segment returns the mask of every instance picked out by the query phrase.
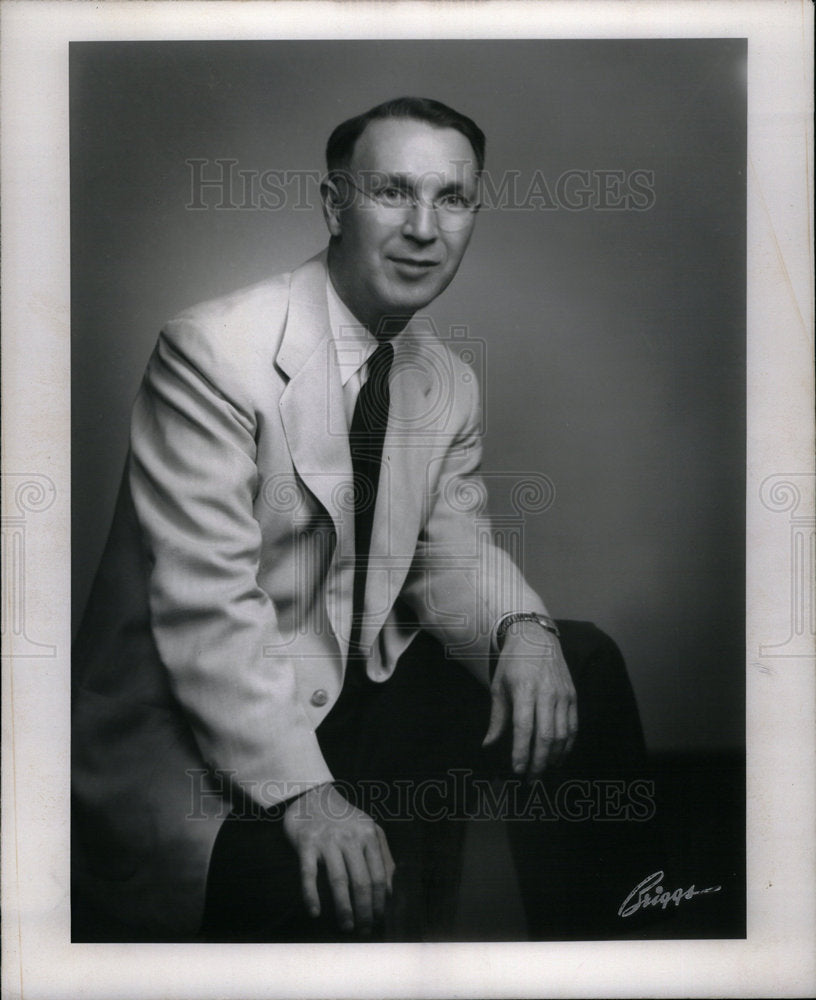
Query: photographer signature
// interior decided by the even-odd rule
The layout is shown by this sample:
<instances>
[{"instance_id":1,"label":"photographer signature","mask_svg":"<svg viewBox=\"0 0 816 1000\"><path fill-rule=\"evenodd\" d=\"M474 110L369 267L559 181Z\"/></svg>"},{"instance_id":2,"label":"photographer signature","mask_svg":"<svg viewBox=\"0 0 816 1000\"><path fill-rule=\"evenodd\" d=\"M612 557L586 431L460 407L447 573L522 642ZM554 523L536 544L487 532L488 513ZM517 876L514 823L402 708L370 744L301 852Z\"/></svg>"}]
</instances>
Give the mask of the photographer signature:
<instances>
[{"instance_id":1,"label":"photographer signature","mask_svg":"<svg viewBox=\"0 0 816 1000\"><path fill-rule=\"evenodd\" d=\"M664 910L672 901L677 907L682 900L689 900L696 896L718 892L722 889L720 885L710 887L703 889L697 889L693 884L687 889L678 888L671 892L665 890L662 884L664 877L664 871L657 871L644 879L630 892L621 905L618 911L618 915L623 918L630 916L640 909L659 906Z\"/></svg>"}]
</instances>

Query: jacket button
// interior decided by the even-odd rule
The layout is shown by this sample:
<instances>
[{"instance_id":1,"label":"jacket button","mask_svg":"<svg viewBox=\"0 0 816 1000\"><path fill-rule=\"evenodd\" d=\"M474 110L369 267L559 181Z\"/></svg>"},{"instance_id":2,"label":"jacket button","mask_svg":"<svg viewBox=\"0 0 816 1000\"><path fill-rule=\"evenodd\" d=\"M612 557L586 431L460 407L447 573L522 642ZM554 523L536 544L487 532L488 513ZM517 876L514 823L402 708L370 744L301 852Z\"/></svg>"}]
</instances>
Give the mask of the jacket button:
<instances>
[{"instance_id":1,"label":"jacket button","mask_svg":"<svg viewBox=\"0 0 816 1000\"><path fill-rule=\"evenodd\" d=\"M316 689L311 696L311 704L316 707L322 707L328 702L329 698L327 691L323 689Z\"/></svg>"}]
</instances>

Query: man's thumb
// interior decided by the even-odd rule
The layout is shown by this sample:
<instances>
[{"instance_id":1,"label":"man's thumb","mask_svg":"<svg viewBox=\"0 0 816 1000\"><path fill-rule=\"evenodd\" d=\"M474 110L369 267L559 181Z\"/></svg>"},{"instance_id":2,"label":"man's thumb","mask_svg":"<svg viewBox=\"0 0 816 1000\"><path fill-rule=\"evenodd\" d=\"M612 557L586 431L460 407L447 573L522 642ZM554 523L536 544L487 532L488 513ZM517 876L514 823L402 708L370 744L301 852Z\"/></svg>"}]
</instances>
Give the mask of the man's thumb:
<instances>
[{"instance_id":1,"label":"man's thumb","mask_svg":"<svg viewBox=\"0 0 816 1000\"><path fill-rule=\"evenodd\" d=\"M501 734L505 727L507 716L506 704L503 698L499 695L494 694L492 698L490 719L488 729L481 746L485 746L495 741Z\"/></svg>"}]
</instances>

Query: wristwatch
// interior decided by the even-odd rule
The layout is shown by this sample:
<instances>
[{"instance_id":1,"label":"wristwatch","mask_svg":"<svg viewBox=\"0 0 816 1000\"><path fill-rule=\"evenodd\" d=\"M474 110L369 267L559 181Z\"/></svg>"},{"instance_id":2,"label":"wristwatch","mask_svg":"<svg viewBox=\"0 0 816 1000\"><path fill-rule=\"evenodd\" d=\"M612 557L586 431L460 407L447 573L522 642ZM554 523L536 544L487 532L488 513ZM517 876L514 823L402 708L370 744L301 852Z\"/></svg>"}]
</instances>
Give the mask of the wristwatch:
<instances>
[{"instance_id":1,"label":"wristwatch","mask_svg":"<svg viewBox=\"0 0 816 1000\"><path fill-rule=\"evenodd\" d=\"M554 620L548 616L534 612L518 612L506 615L501 619L497 628L496 637L496 645L500 652L508 629L514 623L522 621L534 621L547 631L558 637L560 636L559 630Z\"/></svg>"}]
</instances>

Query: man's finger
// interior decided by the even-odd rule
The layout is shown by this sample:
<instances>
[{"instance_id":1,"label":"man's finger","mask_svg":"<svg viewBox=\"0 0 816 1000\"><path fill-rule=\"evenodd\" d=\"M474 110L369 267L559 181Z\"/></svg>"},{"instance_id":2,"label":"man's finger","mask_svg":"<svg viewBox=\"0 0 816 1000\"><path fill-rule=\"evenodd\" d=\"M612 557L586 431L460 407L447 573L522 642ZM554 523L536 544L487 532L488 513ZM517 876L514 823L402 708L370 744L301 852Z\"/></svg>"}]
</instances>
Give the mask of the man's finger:
<instances>
[{"instance_id":1,"label":"man's finger","mask_svg":"<svg viewBox=\"0 0 816 1000\"><path fill-rule=\"evenodd\" d=\"M375 837L364 845L364 856L367 864L371 882L372 914L374 920L380 922L384 917L388 878L386 872L385 861L383 857L379 838Z\"/></svg>"},{"instance_id":2,"label":"man's finger","mask_svg":"<svg viewBox=\"0 0 816 1000\"><path fill-rule=\"evenodd\" d=\"M519 691L515 694L513 705L513 742L511 759L513 768L517 773L525 772L528 764L530 752L530 744L533 732L534 714L535 709L529 692Z\"/></svg>"},{"instance_id":3,"label":"man's finger","mask_svg":"<svg viewBox=\"0 0 816 1000\"><path fill-rule=\"evenodd\" d=\"M537 738L535 742L529 769L530 776L538 776L546 769L548 762L553 762L557 753L557 745L549 739L545 738Z\"/></svg>"},{"instance_id":4,"label":"man's finger","mask_svg":"<svg viewBox=\"0 0 816 1000\"><path fill-rule=\"evenodd\" d=\"M502 693L494 693L492 697L490 718L488 729L484 738L482 745L486 746L495 741L501 734L504 730L507 723L508 712L505 697Z\"/></svg>"},{"instance_id":5,"label":"man's finger","mask_svg":"<svg viewBox=\"0 0 816 1000\"><path fill-rule=\"evenodd\" d=\"M562 696L557 699L554 706L554 730L553 735L555 739L561 742L565 742L569 735L569 710L570 700L566 697Z\"/></svg>"},{"instance_id":6,"label":"man's finger","mask_svg":"<svg viewBox=\"0 0 816 1000\"><path fill-rule=\"evenodd\" d=\"M325 852L324 857L327 879L333 898L338 924L343 931L350 932L354 927L354 921L348 882L348 876L345 861L341 852L335 846Z\"/></svg>"},{"instance_id":7,"label":"man's finger","mask_svg":"<svg viewBox=\"0 0 816 1000\"><path fill-rule=\"evenodd\" d=\"M350 879L354 912L354 923L358 930L364 934L370 933L372 922L373 898L371 875L361 845L354 843L346 848L344 855L346 867Z\"/></svg>"},{"instance_id":8,"label":"man's finger","mask_svg":"<svg viewBox=\"0 0 816 1000\"><path fill-rule=\"evenodd\" d=\"M396 866L390 851L384 831L378 825L375 828L385 868L387 888L389 896L393 890L393 877Z\"/></svg>"},{"instance_id":9,"label":"man's finger","mask_svg":"<svg viewBox=\"0 0 816 1000\"><path fill-rule=\"evenodd\" d=\"M546 732L537 732L533 744L533 752L529 770L532 776L540 775L544 771L547 766L548 762L552 762L555 758L558 750L558 743L552 740L551 729L549 726Z\"/></svg>"},{"instance_id":10,"label":"man's finger","mask_svg":"<svg viewBox=\"0 0 816 1000\"><path fill-rule=\"evenodd\" d=\"M553 763L557 764L561 762L566 754L568 741L570 733L569 720L569 700L561 698L555 708L555 740L553 756Z\"/></svg>"},{"instance_id":11,"label":"man's finger","mask_svg":"<svg viewBox=\"0 0 816 1000\"><path fill-rule=\"evenodd\" d=\"M557 736L557 704L552 693L540 693L536 706L535 719L535 731L533 741L533 753L530 765L530 771L532 775L539 775L546 767L548 762L552 763L556 759L560 748Z\"/></svg>"},{"instance_id":12,"label":"man's finger","mask_svg":"<svg viewBox=\"0 0 816 1000\"><path fill-rule=\"evenodd\" d=\"M577 704L574 698L570 702L568 713L568 737L565 749L565 755L570 754L575 743L578 732L578 717Z\"/></svg>"},{"instance_id":13,"label":"man's finger","mask_svg":"<svg viewBox=\"0 0 816 1000\"><path fill-rule=\"evenodd\" d=\"M300 866L303 900L309 915L314 918L318 917L321 911L319 895L317 885L317 855L312 847L303 847L300 856Z\"/></svg>"}]
</instances>

